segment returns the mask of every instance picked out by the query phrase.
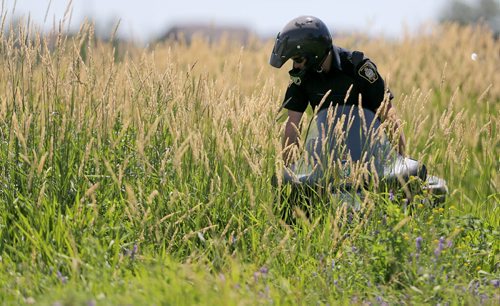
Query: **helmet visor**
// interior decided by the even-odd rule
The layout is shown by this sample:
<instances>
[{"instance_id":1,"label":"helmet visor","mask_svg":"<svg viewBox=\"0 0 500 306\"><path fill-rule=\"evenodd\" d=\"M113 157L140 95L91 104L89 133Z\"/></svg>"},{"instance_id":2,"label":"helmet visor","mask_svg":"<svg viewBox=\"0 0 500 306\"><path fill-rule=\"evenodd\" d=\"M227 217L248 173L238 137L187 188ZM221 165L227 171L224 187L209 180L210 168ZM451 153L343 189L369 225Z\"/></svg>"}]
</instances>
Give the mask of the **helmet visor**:
<instances>
[{"instance_id":1,"label":"helmet visor","mask_svg":"<svg viewBox=\"0 0 500 306\"><path fill-rule=\"evenodd\" d=\"M269 61L270 65L277 68L281 68L282 66L288 59L289 58L284 55L284 50L286 50L287 40L288 42L288 36L283 38L284 37L280 37L280 33L278 33L272 53Z\"/></svg>"}]
</instances>

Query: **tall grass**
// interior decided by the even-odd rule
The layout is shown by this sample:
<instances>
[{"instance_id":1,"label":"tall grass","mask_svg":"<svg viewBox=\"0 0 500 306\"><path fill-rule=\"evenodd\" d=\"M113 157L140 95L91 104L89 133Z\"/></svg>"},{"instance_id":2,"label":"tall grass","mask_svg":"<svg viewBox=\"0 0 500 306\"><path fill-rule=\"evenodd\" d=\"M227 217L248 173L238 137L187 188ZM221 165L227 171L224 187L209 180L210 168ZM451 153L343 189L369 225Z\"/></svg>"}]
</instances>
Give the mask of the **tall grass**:
<instances>
[{"instance_id":1,"label":"tall grass","mask_svg":"<svg viewBox=\"0 0 500 306\"><path fill-rule=\"evenodd\" d=\"M287 81L286 72L269 68L267 61L272 42L251 41L245 48L230 41L209 44L199 37L190 44L167 42L146 48L113 44L95 39L92 26L84 24L77 36L69 37L58 31L46 37L24 25L0 35L0 60L0 282L2 303L83 304L240 304L273 303L285 304L393 302L426 303L495 303L499 298L498 166L499 44L485 28L462 28L452 25L431 29L427 34L395 41L342 37L337 44L362 51L376 62L396 97L394 101L408 138L409 154L425 162L432 173L447 179L451 194L444 206L434 208L393 199L386 194L371 194L365 198L360 211L353 211L332 194L318 199L314 215L291 226L284 223L276 212L277 202L286 201L287 192L273 189L270 177L282 167L280 141L282 125L278 111ZM470 59L471 52L479 54L476 62Z\"/></svg>"}]
</instances>

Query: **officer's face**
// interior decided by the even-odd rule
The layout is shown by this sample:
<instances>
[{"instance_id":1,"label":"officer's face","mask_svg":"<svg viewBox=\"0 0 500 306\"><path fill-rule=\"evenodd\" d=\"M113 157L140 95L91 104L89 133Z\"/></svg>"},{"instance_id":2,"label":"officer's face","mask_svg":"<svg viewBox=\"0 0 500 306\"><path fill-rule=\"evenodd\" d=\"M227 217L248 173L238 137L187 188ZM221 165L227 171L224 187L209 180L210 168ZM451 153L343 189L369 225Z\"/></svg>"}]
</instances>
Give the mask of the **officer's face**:
<instances>
[{"instance_id":1,"label":"officer's face","mask_svg":"<svg viewBox=\"0 0 500 306\"><path fill-rule=\"evenodd\" d=\"M293 68L303 70L301 69L305 69L306 58L301 56L297 56L292 58L293 62Z\"/></svg>"}]
</instances>

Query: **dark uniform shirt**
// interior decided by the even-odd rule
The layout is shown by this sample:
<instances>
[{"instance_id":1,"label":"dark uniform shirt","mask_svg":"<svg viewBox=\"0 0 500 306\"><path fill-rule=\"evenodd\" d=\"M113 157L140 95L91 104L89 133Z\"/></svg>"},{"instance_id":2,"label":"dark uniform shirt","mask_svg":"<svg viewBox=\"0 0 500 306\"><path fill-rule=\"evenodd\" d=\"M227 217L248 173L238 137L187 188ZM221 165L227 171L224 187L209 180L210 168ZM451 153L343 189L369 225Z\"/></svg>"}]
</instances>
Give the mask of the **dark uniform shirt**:
<instances>
[{"instance_id":1,"label":"dark uniform shirt","mask_svg":"<svg viewBox=\"0 0 500 306\"><path fill-rule=\"evenodd\" d=\"M384 81L378 72L375 64L363 56L363 53L356 51L352 52L348 50L334 46L332 54L333 55L332 66L328 73L312 71L308 71L305 78L298 82L291 82L286 92L283 107L289 110L300 112L304 112L310 103L314 110L321 102L324 99L321 109L334 105L346 103L352 105L359 105L361 99L361 106L376 112L383 101L386 91ZM393 98L389 91L390 98Z\"/></svg>"}]
</instances>

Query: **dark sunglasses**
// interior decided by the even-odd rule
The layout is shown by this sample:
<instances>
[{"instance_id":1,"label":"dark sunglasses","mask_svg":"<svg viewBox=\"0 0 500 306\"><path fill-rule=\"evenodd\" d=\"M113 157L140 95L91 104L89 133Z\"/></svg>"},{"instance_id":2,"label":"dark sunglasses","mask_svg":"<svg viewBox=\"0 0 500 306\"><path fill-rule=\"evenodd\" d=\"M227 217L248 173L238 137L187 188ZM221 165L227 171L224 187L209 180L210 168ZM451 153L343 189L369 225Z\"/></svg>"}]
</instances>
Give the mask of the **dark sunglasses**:
<instances>
[{"instance_id":1,"label":"dark sunglasses","mask_svg":"<svg viewBox=\"0 0 500 306\"><path fill-rule=\"evenodd\" d=\"M293 62L297 64L302 64L305 60L306 58L302 56L300 56L292 58Z\"/></svg>"}]
</instances>

